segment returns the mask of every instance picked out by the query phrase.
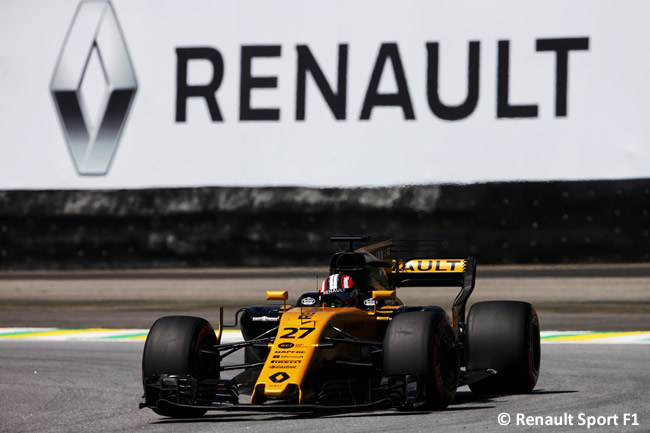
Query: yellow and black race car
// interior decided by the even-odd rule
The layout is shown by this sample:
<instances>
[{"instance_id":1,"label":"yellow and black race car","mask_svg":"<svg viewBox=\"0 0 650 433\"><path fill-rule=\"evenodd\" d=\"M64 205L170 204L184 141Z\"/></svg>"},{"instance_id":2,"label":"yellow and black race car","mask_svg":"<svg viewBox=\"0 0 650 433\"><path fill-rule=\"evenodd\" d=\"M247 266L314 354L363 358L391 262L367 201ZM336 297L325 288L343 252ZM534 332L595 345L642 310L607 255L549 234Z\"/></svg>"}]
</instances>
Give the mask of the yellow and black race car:
<instances>
[{"instance_id":1,"label":"yellow and black race car","mask_svg":"<svg viewBox=\"0 0 650 433\"><path fill-rule=\"evenodd\" d=\"M206 319L175 315L158 319L151 328L145 344L142 363L144 395L140 408L148 407L164 417L197 417L209 410L336 411L366 410L391 407L406 410L426 410L445 409L452 401L459 386L468 385L473 392L480 394L529 393L537 383L540 365L540 329L537 315L530 303L511 301L476 302L465 317L466 304L475 284L476 264L473 258L456 259L440 258L429 252L430 242L385 241L354 249L354 242L369 241L367 236L333 236L331 240L348 242L347 249L333 255L330 261L330 274L318 291L302 294L295 306L286 305L287 292L267 292L267 300L283 301L283 305L256 306L240 309L236 315L245 341L221 345L223 318L221 312L217 333ZM405 306L396 295L397 287L456 286L461 288L454 302L450 317L442 308L435 306ZM223 359L240 350L244 350L244 364L224 365ZM225 380L221 373L230 370L242 370L234 378Z\"/></svg>"}]
</instances>

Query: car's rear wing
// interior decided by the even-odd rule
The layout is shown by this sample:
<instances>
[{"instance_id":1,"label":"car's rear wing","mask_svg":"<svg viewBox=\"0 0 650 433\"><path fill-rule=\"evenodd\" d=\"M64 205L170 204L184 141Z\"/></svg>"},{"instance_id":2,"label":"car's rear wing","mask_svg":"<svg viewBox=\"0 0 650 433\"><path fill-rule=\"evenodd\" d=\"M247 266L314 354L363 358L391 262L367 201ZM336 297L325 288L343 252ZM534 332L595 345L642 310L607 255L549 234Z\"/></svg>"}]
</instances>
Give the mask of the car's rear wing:
<instances>
[{"instance_id":1,"label":"car's rear wing","mask_svg":"<svg viewBox=\"0 0 650 433\"><path fill-rule=\"evenodd\" d=\"M442 258L447 247L446 241L439 239L390 239L357 248L353 247L355 242L368 242L371 237L364 235L335 235L330 238L335 242L347 242L347 249L334 255L330 261L330 272L347 272L375 268L383 268L392 290L401 287L460 287L460 291L455 298L452 309L452 324L455 334L459 335L459 328L464 326L466 303L475 286L476 260L472 257L460 259L450 259Z\"/></svg>"},{"instance_id":2,"label":"car's rear wing","mask_svg":"<svg viewBox=\"0 0 650 433\"><path fill-rule=\"evenodd\" d=\"M467 300L473 291L475 286L476 262L472 256L464 259L440 259L414 258L403 261L399 259L393 259L393 266L390 272L390 278L394 287L444 287L453 286L461 288L454 301L452 309L452 326L457 336L460 324L465 324L465 313Z\"/></svg>"},{"instance_id":3,"label":"car's rear wing","mask_svg":"<svg viewBox=\"0 0 650 433\"><path fill-rule=\"evenodd\" d=\"M444 240L436 239L412 239L408 240L388 240L365 246L356 250L373 255L379 260L374 265L383 267L393 288L406 287L460 287L461 289L454 301L452 311L452 323L457 336L459 329L459 324L464 324L466 303L474 289L476 272L476 260L472 257L460 259L448 259L442 258L447 245ZM354 241L369 239L354 239Z\"/></svg>"},{"instance_id":4,"label":"car's rear wing","mask_svg":"<svg viewBox=\"0 0 650 433\"><path fill-rule=\"evenodd\" d=\"M458 287L473 287L475 278L476 264L474 258L470 257L461 259L417 258L412 258L407 260L393 259L393 265L389 272L387 272L395 287L443 287L447 286Z\"/></svg>"},{"instance_id":5,"label":"car's rear wing","mask_svg":"<svg viewBox=\"0 0 650 433\"><path fill-rule=\"evenodd\" d=\"M385 264L386 273L392 281L394 287L442 287L447 286L469 288L473 288L475 278L476 262L473 257L458 259L443 259L444 250L447 246L446 241L438 239L403 239L399 240L387 240L358 248L354 251L371 254L380 261L376 265ZM353 241L369 240L368 236L355 235L355 236L333 236L332 241L349 241L349 250L351 250Z\"/></svg>"}]
</instances>

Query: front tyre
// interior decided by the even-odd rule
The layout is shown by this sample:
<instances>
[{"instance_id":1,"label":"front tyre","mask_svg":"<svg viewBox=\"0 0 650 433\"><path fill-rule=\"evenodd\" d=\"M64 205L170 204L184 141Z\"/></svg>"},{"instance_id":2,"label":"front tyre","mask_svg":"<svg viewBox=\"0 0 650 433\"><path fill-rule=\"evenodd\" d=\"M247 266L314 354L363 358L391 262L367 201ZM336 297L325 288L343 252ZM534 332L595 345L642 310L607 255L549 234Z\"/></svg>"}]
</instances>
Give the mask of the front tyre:
<instances>
[{"instance_id":1,"label":"front tyre","mask_svg":"<svg viewBox=\"0 0 650 433\"><path fill-rule=\"evenodd\" d=\"M163 374L174 375L190 375L198 379L209 378L218 378L219 373L218 366L210 365L211 360L201 356L201 349L217 344L216 336L213 328L205 319L188 316L167 316L159 319L154 323L147 337L144 348L142 363L143 385L145 379ZM207 410L170 407L152 409L159 415L177 418L190 418L202 416Z\"/></svg>"},{"instance_id":2,"label":"front tyre","mask_svg":"<svg viewBox=\"0 0 650 433\"><path fill-rule=\"evenodd\" d=\"M422 404L418 409L429 410L440 410L446 408L451 402L455 396L458 385L460 373L460 366L458 348L456 338L445 313L441 311L419 311L399 314L392 319L387 329L384 340L383 361L384 375L409 375L418 377L418 383L422 385Z\"/></svg>"},{"instance_id":3,"label":"front tyre","mask_svg":"<svg viewBox=\"0 0 650 433\"><path fill-rule=\"evenodd\" d=\"M495 369L498 373L480 381L469 385L472 392L483 395L531 393L539 378L541 353L540 348L540 328L538 316L531 304L517 301L491 301L475 303L470 310L467 321L466 352L468 370Z\"/></svg>"}]
</instances>

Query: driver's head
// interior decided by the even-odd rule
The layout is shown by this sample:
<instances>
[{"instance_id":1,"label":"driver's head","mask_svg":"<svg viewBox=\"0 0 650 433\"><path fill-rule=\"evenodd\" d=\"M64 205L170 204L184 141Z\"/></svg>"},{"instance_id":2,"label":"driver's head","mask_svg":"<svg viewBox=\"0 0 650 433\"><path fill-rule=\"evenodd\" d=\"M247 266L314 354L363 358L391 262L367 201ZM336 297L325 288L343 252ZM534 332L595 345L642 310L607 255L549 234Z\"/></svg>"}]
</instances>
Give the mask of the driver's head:
<instances>
[{"instance_id":1,"label":"driver's head","mask_svg":"<svg viewBox=\"0 0 650 433\"><path fill-rule=\"evenodd\" d=\"M341 274L333 274L326 278L321 285L320 292L321 301L325 304L329 305L352 306L356 306L359 292L351 277Z\"/></svg>"}]
</instances>

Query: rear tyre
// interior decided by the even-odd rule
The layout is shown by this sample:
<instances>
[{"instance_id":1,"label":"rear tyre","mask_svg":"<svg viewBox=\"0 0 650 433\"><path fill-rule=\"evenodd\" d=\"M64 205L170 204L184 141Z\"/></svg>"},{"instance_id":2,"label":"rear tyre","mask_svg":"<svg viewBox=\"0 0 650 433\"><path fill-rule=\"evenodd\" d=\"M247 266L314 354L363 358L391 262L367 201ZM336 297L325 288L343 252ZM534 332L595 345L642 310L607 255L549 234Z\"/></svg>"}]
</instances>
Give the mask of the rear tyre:
<instances>
[{"instance_id":1,"label":"rear tyre","mask_svg":"<svg viewBox=\"0 0 650 433\"><path fill-rule=\"evenodd\" d=\"M517 394L531 393L538 380L540 368L540 328L538 316L531 304L517 301L491 301L475 303L470 310L467 321L466 352L468 370L495 369L498 373L469 386L472 392L482 395Z\"/></svg>"},{"instance_id":2,"label":"rear tyre","mask_svg":"<svg viewBox=\"0 0 650 433\"><path fill-rule=\"evenodd\" d=\"M422 404L417 409L428 410L440 410L445 408L452 402L457 390L460 373L460 363L456 338L444 311L423 311L403 313L396 316L392 319L387 329L384 340L383 359L384 375L411 375L417 377L418 387L421 387Z\"/></svg>"},{"instance_id":3,"label":"rear tyre","mask_svg":"<svg viewBox=\"0 0 650 433\"><path fill-rule=\"evenodd\" d=\"M198 379L211 378L218 378L219 374L218 366L210 365L212 361L201 356L201 349L217 344L216 335L211 325L205 319L187 316L169 316L158 319L152 326L145 343L142 362L143 382L145 378L162 374L190 375ZM203 409L193 409L173 407L153 408L154 413L175 418L188 418L199 417L207 412Z\"/></svg>"}]
</instances>

